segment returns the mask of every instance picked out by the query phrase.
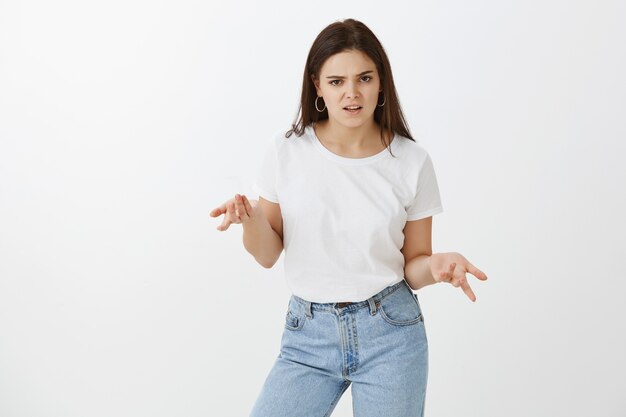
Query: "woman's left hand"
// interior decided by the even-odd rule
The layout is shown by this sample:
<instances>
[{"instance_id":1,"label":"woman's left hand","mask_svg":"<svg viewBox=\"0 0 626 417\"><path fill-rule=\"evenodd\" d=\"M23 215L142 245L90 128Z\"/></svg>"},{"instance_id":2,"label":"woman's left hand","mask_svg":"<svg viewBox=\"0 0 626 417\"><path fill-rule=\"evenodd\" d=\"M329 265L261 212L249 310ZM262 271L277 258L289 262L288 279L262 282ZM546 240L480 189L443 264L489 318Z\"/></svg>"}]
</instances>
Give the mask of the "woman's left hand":
<instances>
[{"instance_id":1,"label":"woman's left hand","mask_svg":"<svg viewBox=\"0 0 626 417\"><path fill-rule=\"evenodd\" d=\"M455 252L450 252L446 253L435 253L431 255L430 266L431 272L434 278L438 282L447 282L456 287L461 287L466 294L473 302L476 301L476 297L469 285L465 274L468 272L475 276L482 281L487 280L485 273L481 271L473 265L463 256L459 253Z\"/></svg>"}]
</instances>

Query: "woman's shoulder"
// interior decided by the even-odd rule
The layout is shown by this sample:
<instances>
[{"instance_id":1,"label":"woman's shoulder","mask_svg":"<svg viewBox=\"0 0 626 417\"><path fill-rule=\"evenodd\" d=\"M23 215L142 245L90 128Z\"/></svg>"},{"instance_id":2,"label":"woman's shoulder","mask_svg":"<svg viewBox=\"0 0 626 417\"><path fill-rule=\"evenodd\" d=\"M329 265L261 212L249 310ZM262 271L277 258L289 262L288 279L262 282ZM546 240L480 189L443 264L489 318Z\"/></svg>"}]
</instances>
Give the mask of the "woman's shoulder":
<instances>
[{"instance_id":1,"label":"woman's shoulder","mask_svg":"<svg viewBox=\"0 0 626 417\"><path fill-rule=\"evenodd\" d=\"M414 138L412 139L404 136L400 134L396 133L394 140L398 140L397 148L401 150L401 152L409 155L413 157L423 158L428 154L428 150L426 148L419 140Z\"/></svg>"},{"instance_id":2,"label":"woman's shoulder","mask_svg":"<svg viewBox=\"0 0 626 417\"><path fill-rule=\"evenodd\" d=\"M290 149L294 150L309 139L308 130L307 128L300 133L296 132L291 126L277 129L272 132L268 141L268 146L272 146L279 155Z\"/></svg>"}]
</instances>

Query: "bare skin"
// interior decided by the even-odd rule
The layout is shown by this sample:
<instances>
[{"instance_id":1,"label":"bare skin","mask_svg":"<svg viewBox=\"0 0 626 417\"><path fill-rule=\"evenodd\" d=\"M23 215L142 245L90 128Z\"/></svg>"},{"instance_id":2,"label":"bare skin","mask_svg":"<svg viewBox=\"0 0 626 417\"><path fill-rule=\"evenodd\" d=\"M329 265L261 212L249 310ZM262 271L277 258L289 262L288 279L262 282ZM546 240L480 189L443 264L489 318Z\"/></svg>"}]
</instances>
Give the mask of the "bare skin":
<instances>
[{"instance_id":1,"label":"bare skin","mask_svg":"<svg viewBox=\"0 0 626 417\"><path fill-rule=\"evenodd\" d=\"M461 287L465 294L469 297L471 301L476 301L476 296L469 285L466 274L468 272L483 281L487 280L487 275L472 264L462 255L456 252L449 252L447 253L435 253L431 255L430 267L432 275L436 282L446 282L456 287Z\"/></svg>"},{"instance_id":2,"label":"bare skin","mask_svg":"<svg viewBox=\"0 0 626 417\"><path fill-rule=\"evenodd\" d=\"M209 214L212 217L217 217L223 214L225 214L221 224L217 226L217 230L224 231L228 229L231 224L240 224L254 221L259 215L262 215L262 210L255 200L251 202L245 195L235 194L235 197L228 200L219 206L213 209Z\"/></svg>"}]
</instances>

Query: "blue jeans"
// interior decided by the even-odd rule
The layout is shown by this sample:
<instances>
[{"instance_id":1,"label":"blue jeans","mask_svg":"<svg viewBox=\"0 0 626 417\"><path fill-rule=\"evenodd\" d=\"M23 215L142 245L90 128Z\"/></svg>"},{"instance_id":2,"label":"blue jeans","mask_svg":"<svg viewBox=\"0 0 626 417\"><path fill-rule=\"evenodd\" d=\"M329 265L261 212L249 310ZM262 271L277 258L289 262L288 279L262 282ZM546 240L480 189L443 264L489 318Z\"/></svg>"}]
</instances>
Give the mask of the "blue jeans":
<instances>
[{"instance_id":1,"label":"blue jeans","mask_svg":"<svg viewBox=\"0 0 626 417\"><path fill-rule=\"evenodd\" d=\"M404 279L365 300L342 307L332 303L314 303L292 295L289 300L279 354L267 377L249 417L326 417L330 415L344 392L352 383L352 401L354 417L422 417L424 413L428 366L428 346L423 317L417 294L413 292Z\"/></svg>"}]
</instances>

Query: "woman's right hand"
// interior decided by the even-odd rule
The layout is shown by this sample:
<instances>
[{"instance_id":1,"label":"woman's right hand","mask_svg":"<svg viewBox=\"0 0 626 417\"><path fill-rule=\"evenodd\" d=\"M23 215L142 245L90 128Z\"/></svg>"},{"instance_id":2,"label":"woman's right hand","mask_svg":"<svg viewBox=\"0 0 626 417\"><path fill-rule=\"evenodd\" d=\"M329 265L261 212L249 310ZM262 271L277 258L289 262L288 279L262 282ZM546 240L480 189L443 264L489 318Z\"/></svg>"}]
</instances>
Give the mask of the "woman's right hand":
<instances>
[{"instance_id":1,"label":"woman's right hand","mask_svg":"<svg viewBox=\"0 0 626 417\"><path fill-rule=\"evenodd\" d=\"M248 200L245 195L236 194L234 198L228 200L218 207L212 210L209 214L212 217L217 217L222 214L226 214L221 224L216 229L222 231L229 229L230 224L244 224L256 221L261 212L261 208L257 200Z\"/></svg>"}]
</instances>

